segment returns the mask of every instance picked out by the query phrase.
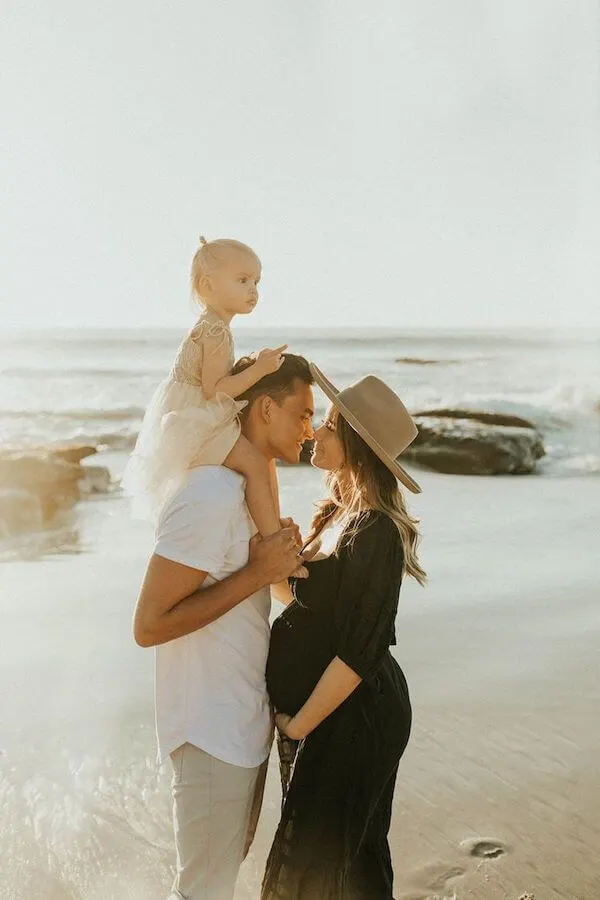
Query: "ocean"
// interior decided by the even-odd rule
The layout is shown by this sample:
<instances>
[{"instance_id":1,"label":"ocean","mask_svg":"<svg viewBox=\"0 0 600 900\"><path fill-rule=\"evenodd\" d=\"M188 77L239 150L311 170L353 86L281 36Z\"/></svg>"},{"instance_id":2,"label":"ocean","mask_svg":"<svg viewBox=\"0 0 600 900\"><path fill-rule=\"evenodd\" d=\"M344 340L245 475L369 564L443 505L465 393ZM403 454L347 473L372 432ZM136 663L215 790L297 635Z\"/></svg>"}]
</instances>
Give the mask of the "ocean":
<instances>
[{"instance_id":1,"label":"ocean","mask_svg":"<svg viewBox=\"0 0 600 900\"><path fill-rule=\"evenodd\" d=\"M288 342L291 350L316 361L334 383L342 387L368 372L387 380L412 412L441 407L456 407L517 414L533 421L544 437L547 455L538 468L541 474L596 473L600 472L600 332L588 330L464 330L460 331L356 329L294 329L290 331L240 329L236 335L237 356L265 347ZM31 446L53 441L74 440L92 443L101 450L128 451L133 445L145 407L157 383L167 374L183 333L171 330L148 331L140 330L103 331L87 330L7 333L0 334L0 443L4 446ZM324 398L317 396L317 413L323 413Z\"/></svg>"},{"instance_id":2,"label":"ocean","mask_svg":"<svg viewBox=\"0 0 600 900\"><path fill-rule=\"evenodd\" d=\"M600 463L599 334L546 332L335 332L298 330L291 334L239 331L237 353L290 341L291 349L313 358L340 387L371 371L384 377L413 411L442 405L511 412L531 419L542 431L548 452L535 478L462 478L419 472L423 493L408 500L423 535L420 556L430 578L425 591L410 578L402 586L394 652L406 673L415 712L414 732L400 770L390 837L399 896L516 897L526 894L566 900L600 896L592 885L594 850L598 842L597 715L597 567L595 560ZM132 613L153 543L150 524L129 519L127 500L116 492L81 503L58 537L27 536L26 549L0 558L0 847L0 900L152 900L167 896L174 862L168 771L156 770L153 718L153 651L136 647L131 634ZM119 473L153 388L168 370L181 334L85 332L3 335L0 345L0 431L5 447L78 438L104 447L104 463ZM257 840L242 869L235 900L257 900L265 860L280 813L278 767L273 756ZM306 530L315 500L323 496L322 473L308 467L281 467L282 509ZM472 859L463 852L461 842L479 835L510 846L503 860ZM317 393L317 415L324 411L324 398Z\"/></svg>"}]
</instances>

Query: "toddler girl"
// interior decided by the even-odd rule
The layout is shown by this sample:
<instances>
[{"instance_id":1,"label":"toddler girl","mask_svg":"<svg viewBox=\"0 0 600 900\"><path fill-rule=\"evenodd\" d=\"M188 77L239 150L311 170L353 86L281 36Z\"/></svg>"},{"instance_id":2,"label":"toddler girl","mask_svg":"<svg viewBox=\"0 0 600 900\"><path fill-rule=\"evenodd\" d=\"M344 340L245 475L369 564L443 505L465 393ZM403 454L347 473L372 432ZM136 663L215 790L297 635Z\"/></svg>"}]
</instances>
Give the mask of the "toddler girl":
<instances>
[{"instance_id":1,"label":"toddler girl","mask_svg":"<svg viewBox=\"0 0 600 900\"><path fill-rule=\"evenodd\" d=\"M247 506L258 530L264 537L280 529L276 478L267 461L241 433L238 412L246 406L235 399L267 374L277 371L283 361L282 353L288 345L260 351L254 364L239 374L229 375L234 362L233 340L229 324L234 316L250 313L257 305L261 263L255 253L246 245L234 240L222 239L208 242L202 237L191 267L192 291L203 308L199 319L181 344L168 378L159 385L147 410L136 445L123 477L123 486L133 497L133 517L156 519L165 502L183 482L189 467L201 465L224 465L245 476Z\"/></svg>"}]
</instances>

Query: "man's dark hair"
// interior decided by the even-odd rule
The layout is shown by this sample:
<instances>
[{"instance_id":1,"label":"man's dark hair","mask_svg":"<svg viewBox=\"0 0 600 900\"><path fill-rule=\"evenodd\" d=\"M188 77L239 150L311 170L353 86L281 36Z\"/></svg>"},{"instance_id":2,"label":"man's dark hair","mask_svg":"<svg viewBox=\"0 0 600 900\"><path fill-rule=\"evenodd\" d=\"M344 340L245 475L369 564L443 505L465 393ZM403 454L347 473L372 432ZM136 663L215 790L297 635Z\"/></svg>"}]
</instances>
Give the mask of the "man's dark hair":
<instances>
[{"instance_id":1,"label":"man's dark hair","mask_svg":"<svg viewBox=\"0 0 600 900\"><path fill-rule=\"evenodd\" d=\"M241 418L245 417L256 399L263 396L268 396L274 399L278 404L282 403L286 396L293 394L296 388L296 380L310 386L315 382L310 370L308 362L303 356L286 353L283 357L283 363L276 372L264 376L250 388L236 398L239 401L247 401L247 406L240 413ZM255 363L254 358L246 356L239 359L235 364L230 374L235 375L241 373Z\"/></svg>"}]
</instances>

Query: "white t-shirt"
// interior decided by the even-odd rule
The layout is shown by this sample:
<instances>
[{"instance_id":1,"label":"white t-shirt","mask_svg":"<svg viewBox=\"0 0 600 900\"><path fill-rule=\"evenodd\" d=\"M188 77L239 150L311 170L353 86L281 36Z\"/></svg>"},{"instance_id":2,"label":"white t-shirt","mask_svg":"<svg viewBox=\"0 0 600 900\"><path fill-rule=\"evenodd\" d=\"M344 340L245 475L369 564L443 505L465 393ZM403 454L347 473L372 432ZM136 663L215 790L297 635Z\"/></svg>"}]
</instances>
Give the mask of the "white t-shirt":
<instances>
[{"instance_id":1,"label":"white t-shirt","mask_svg":"<svg viewBox=\"0 0 600 900\"><path fill-rule=\"evenodd\" d=\"M250 768L260 765L269 755L272 733L271 719L265 681L265 671L269 642L270 590L266 587L240 603L217 620L194 632L156 647L156 724L160 761L164 760L186 741L230 764ZM203 589L244 567L248 559L248 542L256 531L245 503L245 482L242 476L222 466L202 466L191 471L184 485L167 504L159 519L156 532L155 554L208 573Z\"/></svg>"}]
</instances>

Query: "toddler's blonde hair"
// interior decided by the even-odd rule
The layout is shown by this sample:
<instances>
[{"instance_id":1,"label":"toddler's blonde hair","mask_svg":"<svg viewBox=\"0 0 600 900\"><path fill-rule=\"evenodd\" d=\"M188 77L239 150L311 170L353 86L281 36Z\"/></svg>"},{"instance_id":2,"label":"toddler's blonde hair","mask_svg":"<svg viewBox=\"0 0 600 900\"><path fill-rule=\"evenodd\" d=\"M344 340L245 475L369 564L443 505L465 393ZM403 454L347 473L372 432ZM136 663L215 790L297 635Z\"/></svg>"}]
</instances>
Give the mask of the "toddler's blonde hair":
<instances>
[{"instance_id":1,"label":"toddler's blonde hair","mask_svg":"<svg viewBox=\"0 0 600 900\"><path fill-rule=\"evenodd\" d=\"M248 245L233 239L219 239L209 242L202 234L199 238L200 245L193 257L190 274L192 294L196 300L203 302L201 287L202 279L209 275L213 270L223 263L231 252L243 253L252 257L260 267L260 260L255 252Z\"/></svg>"}]
</instances>

